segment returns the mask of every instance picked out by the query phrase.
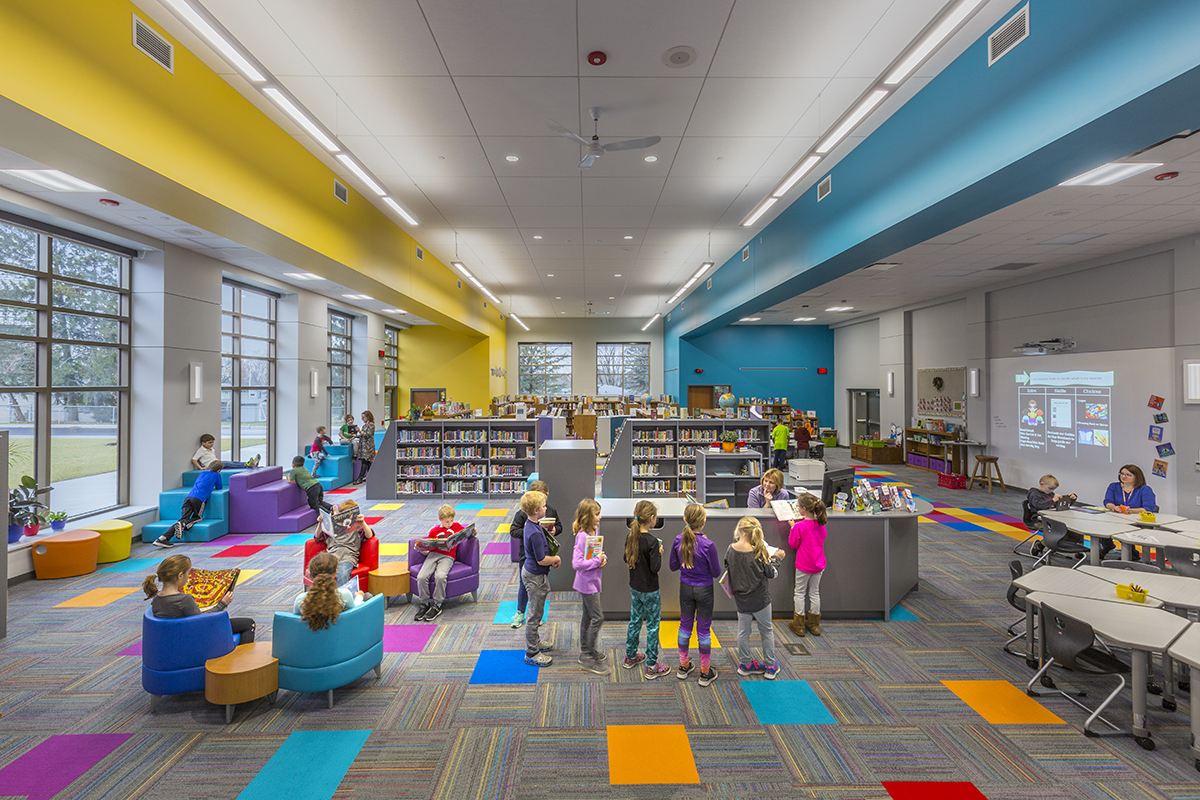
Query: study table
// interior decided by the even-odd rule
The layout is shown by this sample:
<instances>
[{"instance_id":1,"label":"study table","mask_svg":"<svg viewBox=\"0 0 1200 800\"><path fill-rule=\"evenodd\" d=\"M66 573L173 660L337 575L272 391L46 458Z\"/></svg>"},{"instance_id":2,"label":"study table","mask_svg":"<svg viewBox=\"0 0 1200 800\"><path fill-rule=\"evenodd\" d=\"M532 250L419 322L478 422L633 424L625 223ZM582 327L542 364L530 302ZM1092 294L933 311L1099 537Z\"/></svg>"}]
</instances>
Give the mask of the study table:
<instances>
[{"instance_id":1,"label":"study table","mask_svg":"<svg viewBox=\"0 0 1200 800\"><path fill-rule=\"evenodd\" d=\"M1168 652L1172 658L1188 665L1190 670L1190 677L1193 686L1200 686L1200 625L1192 625L1169 647ZM1200 771L1200 702L1193 699L1190 712L1191 740L1191 748L1196 769Z\"/></svg>"},{"instance_id":2,"label":"study table","mask_svg":"<svg viewBox=\"0 0 1200 800\"><path fill-rule=\"evenodd\" d=\"M1133 546L1141 546L1144 552L1147 548L1155 548L1155 560L1160 568L1166 569L1166 556L1163 547L1173 547L1196 552L1200 551L1200 539L1194 534L1176 532L1166 528L1158 528L1117 535L1112 538L1121 543L1121 558L1124 562L1133 560Z\"/></svg>"},{"instance_id":3,"label":"study table","mask_svg":"<svg viewBox=\"0 0 1200 800\"><path fill-rule=\"evenodd\" d=\"M1038 513L1042 518L1061 522L1070 532L1090 537L1090 564L1097 566L1101 563L1101 540L1113 538L1119 534L1136 533L1141 530L1129 523L1122 524L1112 520L1108 514L1088 514L1083 512L1069 511L1042 511Z\"/></svg>"},{"instance_id":4,"label":"study table","mask_svg":"<svg viewBox=\"0 0 1200 800\"><path fill-rule=\"evenodd\" d=\"M1200 536L1200 520L1190 519L1184 519L1180 521L1160 524L1160 527L1172 531L1185 534L1191 534L1195 536Z\"/></svg>"},{"instance_id":5,"label":"study table","mask_svg":"<svg viewBox=\"0 0 1200 800\"><path fill-rule=\"evenodd\" d=\"M1064 614L1088 623L1097 634L1109 642L1130 650L1133 721L1132 731L1139 744L1146 749L1154 749L1147 723L1147 686L1149 653L1156 652L1166 654L1171 645L1191 624L1188 620L1157 608L1137 603L1124 603L1040 592L1033 592L1024 596L1027 603L1038 607L1041 612L1041 627L1046 625L1043 606L1048 605ZM1046 657L1045 636L1039 638L1039 662L1044 663Z\"/></svg>"}]
</instances>

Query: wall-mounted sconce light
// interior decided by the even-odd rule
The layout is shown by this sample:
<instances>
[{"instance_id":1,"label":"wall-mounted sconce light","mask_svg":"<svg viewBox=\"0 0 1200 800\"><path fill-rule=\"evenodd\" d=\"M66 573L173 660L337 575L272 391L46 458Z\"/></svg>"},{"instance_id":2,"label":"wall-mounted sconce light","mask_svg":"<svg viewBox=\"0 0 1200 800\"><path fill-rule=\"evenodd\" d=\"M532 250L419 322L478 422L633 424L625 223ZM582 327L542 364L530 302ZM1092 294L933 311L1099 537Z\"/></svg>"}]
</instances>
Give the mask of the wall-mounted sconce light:
<instances>
[{"instance_id":1,"label":"wall-mounted sconce light","mask_svg":"<svg viewBox=\"0 0 1200 800\"><path fill-rule=\"evenodd\" d=\"M189 380L189 404L202 403L203 367L203 362L190 362L188 370Z\"/></svg>"},{"instance_id":2,"label":"wall-mounted sconce light","mask_svg":"<svg viewBox=\"0 0 1200 800\"><path fill-rule=\"evenodd\" d=\"M318 395L319 389L319 377L317 369L310 370L310 397L315 399Z\"/></svg>"},{"instance_id":3,"label":"wall-mounted sconce light","mask_svg":"<svg viewBox=\"0 0 1200 800\"><path fill-rule=\"evenodd\" d=\"M887 392L888 396L894 396L895 384L894 376L894 372L889 371L887 374Z\"/></svg>"},{"instance_id":4,"label":"wall-mounted sconce light","mask_svg":"<svg viewBox=\"0 0 1200 800\"><path fill-rule=\"evenodd\" d=\"M382 379L381 374L377 372L375 375L375 395L378 396L381 394L382 388Z\"/></svg>"},{"instance_id":5,"label":"wall-mounted sconce light","mask_svg":"<svg viewBox=\"0 0 1200 800\"><path fill-rule=\"evenodd\" d=\"M980 397L980 380L979 369L975 368L971 368L968 373L968 377L969 393L971 397Z\"/></svg>"}]
</instances>

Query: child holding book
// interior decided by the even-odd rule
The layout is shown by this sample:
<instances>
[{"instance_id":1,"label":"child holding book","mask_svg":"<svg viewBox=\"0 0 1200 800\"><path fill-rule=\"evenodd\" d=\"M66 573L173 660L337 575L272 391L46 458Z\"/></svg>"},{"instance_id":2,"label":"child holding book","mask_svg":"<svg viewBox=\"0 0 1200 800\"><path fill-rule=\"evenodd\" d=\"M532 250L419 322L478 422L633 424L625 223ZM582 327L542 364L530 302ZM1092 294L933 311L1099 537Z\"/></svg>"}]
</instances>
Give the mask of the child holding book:
<instances>
[{"instance_id":1,"label":"child holding book","mask_svg":"<svg viewBox=\"0 0 1200 800\"><path fill-rule=\"evenodd\" d=\"M337 558L336 579L337 585L343 585L352 579L353 570L358 566L362 540L374 537L373 531L360 514L356 514L353 524L347 529L339 531L329 529L326 517L322 516L319 520L314 539L326 542L326 551ZM337 506L334 513L359 512L358 504L352 500L346 500Z\"/></svg>"},{"instance_id":2,"label":"child holding book","mask_svg":"<svg viewBox=\"0 0 1200 800\"><path fill-rule=\"evenodd\" d=\"M428 552L417 577L420 608L415 616L416 621L431 621L441 614L441 606L445 599L448 574L454 563L457 545L446 548L433 548ZM429 531L427 538L434 539L447 537L464 529L463 525L455 521L456 513L454 507L445 503L438 509L438 524ZM433 580L432 596L430 586L431 576Z\"/></svg>"},{"instance_id":3,"label":"child holding book","mask_svg":"<svg viewBox=\"0 0 1200 800\"><path fill-rule=\"evenodd\" d=\"M548 505L549 489L546 483L540 480L529 482L528 491L537 491L547 496L546 513L540 523L546 532L558 539L563 534L563 523L555 508ZM510 526L510 537L519 540L519 550L518 565L525 561L524 526L528 518L525 512L519 508L515 513ZM518 580L517 609L511 621L511 626L514 630L525 624L528 596L523 581ZM544 623L544 619L540 619L539 624Z\"/></svg>"},{"instance_id":4,"label":"child holding book","mask_svg":"<svg viewBox=\"0 0 1200 800\"><path fill-rule=\"evenodd\" d=\"M522 564L521 578L525 586L529 602L528 608L531 624L526 626L526 648L525 663L542 668L552 663L552 658L545 653L551 650L553 646L540 640L540 624L532 624L532 620L541 620L546 599L550 591L549 570L561 566L561 557L552 552L543 527L540 522L546 515L546 496L543 492L527 491L521 498L520 505L527 518L523 528L525 558Z\"/></svg>"},{"instance_id":5,"label":"child holding book","mask_svg":"<svg viewBox=\"0 0 1200 800\"><path fill-rule=\"evenodd\" d=\"M600 600L602 570L607 562L607 557L598 545L598 530L601 517L601 505L593 499L584 499L578 505L573 526L575 541L572 559L572 565L575 570L573 588L580 594L583 607L580 630L580 652L579 663L589 672L605 675L609 673L606 655L597 649L596 644L604 618ZM593 544L591 554L589 558L589 538Z\"/></svg>"},{"instance_id":6,"label":"child holding book","mask_svg":"<svg viewBox=\"0 0 1200 800\"><path fill-rule=\"evenodd\" d=\"M686 507L683 514L685 525L683 532L676 537L670 555L669 566L672 571L680 571L680 622L678 635L679 667L676 678L685 681L695 668L690 659L690 639L694 623L697 635L700 658L699 684L706 687L716 679L717 671L711 667L711 627L714 599L713 581L720 576L721 569L715 544L705 536L706 511L701 505L693 503Z\"/></svg>"},{"instance_id":7,"label":"child holding book","mask_svg":"<svg viewBox=\"0 0 1200 800\"><path fill-rule=\"evenodd\" d=\"M623 668L631 669L644 662L644 675L647 680L654 680L671 671L668 666L657 662L659 642L659 626L661 611L658 574L661 567L662 543L650 533L657 521L657 506L647 499L637 503L624 550L625 561L630 571L631 607ZM643 622L646 628L646 651L644 655L637 651Z\"/></svg>"},{"instance_id":8,"label":"child holding book","mask_svg":"<svg viewBox=\"0 0 1200 800\"><path fill-rule=\"evenodd\" d=\"M725 564L738 613L738 651L739 659L738 674L744 676L762 674L767 680L775 680L778 669L774 655L771 600L767 582L778 575L778 564L785 552L777 548L772 554L765 545L763 531L757 519L747 516L738 521L736 538L726 551ZM752 659L749 645L752 622L756 623L760 634L765 664Z\"/></svg>"},{"instance_id":9,"label":"child holding book","mask_svg":"<svg viewBox=\"0 0 1200 800\"><path fill-rule=\"evenodd\" d=\"M824 545L826 537L827 511L822 501L814 495L804 493L797 501L801 516L789 533L789 546L796 550L796 574L794 596L794 615L789 627L795 635L802 637L809 631L815 636L821 636L819 586L826 564ZM808 611L804 611L807 597Z\"/></svg>"},{"instance_id":10,"label":"child holding book","mask_svg":"<svg viewBox=\"0 0 1200 800\"><path fill-rule=\"evenodd\" d=\"M301 592L294 600L293 613L299 615L309 626L314 631L326 629L330 624L334 624L341 611L356 606L364 600L364 593L360 591L352 592L347 588L339 586L336 581L338 559L327 551L314 556L308 565L308 573L312 583L305 592Z\"/></svg>"},{"instance_id":11,"label":"child holding book","mask_svg":"<svg viewBox=\"0 0 1200 800\"><path fill-rule=\"evenodd\" d=\"M171 619L224 611L233 599L233 591L228 592L215 604L202 610L193 597L183 591L189 579L192 563L189 557L181 554L169 556L161 562L154 575L146 575L142 587L147 599L152 599L151 609L155 617ZM231 634L241 634L241 644L253 643L255 634L255 623L253 619L230 617ZM160 591L156 584L156 580L163 585Z\"/></svg>"}]
</instances>

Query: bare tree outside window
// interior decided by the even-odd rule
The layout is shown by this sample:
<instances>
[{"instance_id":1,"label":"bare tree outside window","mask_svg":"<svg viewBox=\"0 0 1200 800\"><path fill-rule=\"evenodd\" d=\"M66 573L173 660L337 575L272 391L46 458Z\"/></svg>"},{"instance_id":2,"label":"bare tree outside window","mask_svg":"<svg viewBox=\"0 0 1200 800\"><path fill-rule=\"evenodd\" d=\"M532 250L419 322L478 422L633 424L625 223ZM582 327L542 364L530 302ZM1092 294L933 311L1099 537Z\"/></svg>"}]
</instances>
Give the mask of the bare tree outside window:
<instances>
[{"instance_id":1,"label":"bare tree outside window","mask_svg":"<svg viewBox=\"0 0 1200 800\"><path fill-rule=\"evenodd\" d=\"M640 395L650 393L650 343L597 343L597 395Z\"/></svg>"},{"instance_id":2,"label":"bare tree outside window","mask_svg":"<svg viewBox=\"0 0 1200 800\"><path fill-rule=\"evenodd\" d=\"M572 395L572 376L571 371L572 345L568 343L530 343L519 345L518 390L520 394L557 395Z\"/></svg>"}]
</instances>

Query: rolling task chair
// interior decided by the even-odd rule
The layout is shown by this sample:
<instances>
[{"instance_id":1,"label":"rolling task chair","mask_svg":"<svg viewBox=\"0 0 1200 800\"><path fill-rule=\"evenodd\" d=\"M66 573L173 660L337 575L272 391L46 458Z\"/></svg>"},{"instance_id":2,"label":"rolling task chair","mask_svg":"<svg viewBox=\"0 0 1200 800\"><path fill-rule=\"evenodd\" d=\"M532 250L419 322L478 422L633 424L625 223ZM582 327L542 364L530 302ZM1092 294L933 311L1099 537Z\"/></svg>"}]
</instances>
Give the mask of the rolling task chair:
<instances>
[{"instance_id":1,"label":"rolling task chair","mask_svg":"<svg viewBox=\"0 0 1200 800\"><path fill-rule=\"evenodd\" d=\"M1076 558L1076 562L1071 568L1078 568L1086 561L1086 557L1090 550L1086 544L1068 539L1069 532L1064 523L1057 520L1049 520L1043 540L1046 551L1034 564L1034 568L1048 562L1053 555Z\"/></svg>"}]
</instances>

